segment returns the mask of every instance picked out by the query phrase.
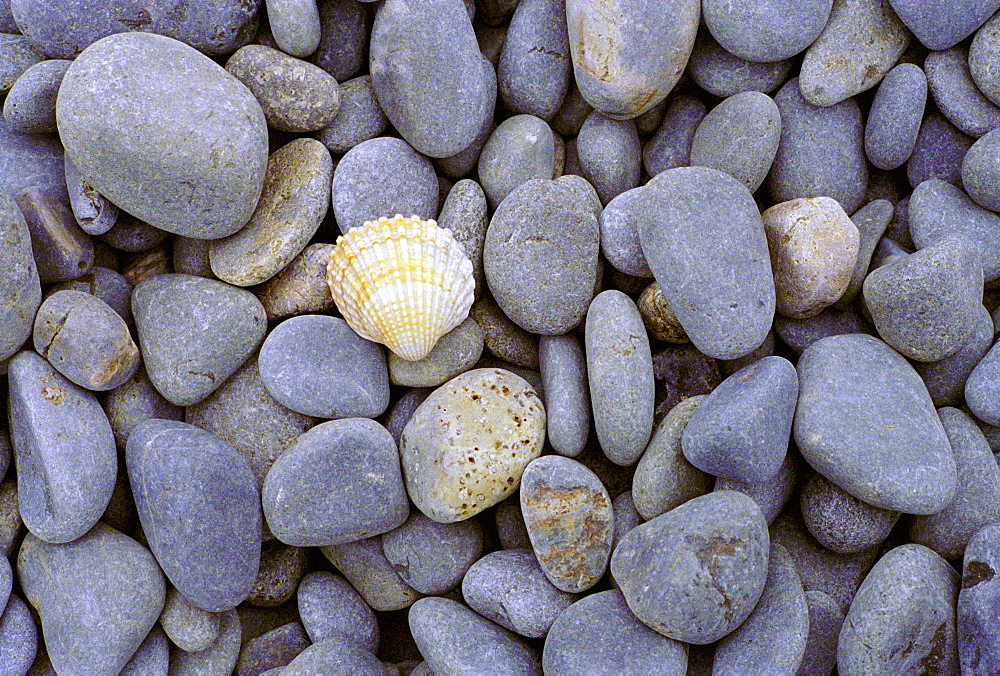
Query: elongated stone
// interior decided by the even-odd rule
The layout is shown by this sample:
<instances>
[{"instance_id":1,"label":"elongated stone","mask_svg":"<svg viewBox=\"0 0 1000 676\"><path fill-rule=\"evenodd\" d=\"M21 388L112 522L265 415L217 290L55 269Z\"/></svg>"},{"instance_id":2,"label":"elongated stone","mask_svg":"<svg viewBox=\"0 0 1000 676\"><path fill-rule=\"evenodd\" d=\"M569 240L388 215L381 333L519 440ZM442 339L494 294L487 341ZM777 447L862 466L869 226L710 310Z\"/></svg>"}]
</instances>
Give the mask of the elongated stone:
<instances>
[{"instance_id":1,"label":"elongated stone","mask_svg":"<svg viewBox=\"0 0 1000 676\"><path fill-rule=\"evenodd\" d=\"M27 223L14 201L8 195L1 195L0 200L0 269L6 271L0 277L0 362L12 356L31 336L34 317L42 299L39 275L32 251L32 242Z\"/></svg>"}]
</instances>

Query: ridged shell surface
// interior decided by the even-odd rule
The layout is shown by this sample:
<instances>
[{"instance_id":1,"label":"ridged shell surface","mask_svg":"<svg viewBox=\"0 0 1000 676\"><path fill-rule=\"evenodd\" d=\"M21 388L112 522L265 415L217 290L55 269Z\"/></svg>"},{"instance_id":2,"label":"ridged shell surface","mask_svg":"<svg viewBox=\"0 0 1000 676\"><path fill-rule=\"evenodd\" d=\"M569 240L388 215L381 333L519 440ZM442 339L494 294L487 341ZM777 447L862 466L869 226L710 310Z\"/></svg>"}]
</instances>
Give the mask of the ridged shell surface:
<instances>
[{"instance_id":1,"label":"ridged shell surface","mask_svg":"<svg viewBox=\"0 0 1000 676\"><path fill-rule=\"evenodd\" d=\"M435 221L397 215L391 219L383 218L367 222L339 237L327 266L327 280L332 296L348 325L363 338L383 344L405 360L417 360L426 356L440 337L461 323L467 316L473 300L475 287L472 264L449 230L438 226Z\"/></svg>"}]
</instances>

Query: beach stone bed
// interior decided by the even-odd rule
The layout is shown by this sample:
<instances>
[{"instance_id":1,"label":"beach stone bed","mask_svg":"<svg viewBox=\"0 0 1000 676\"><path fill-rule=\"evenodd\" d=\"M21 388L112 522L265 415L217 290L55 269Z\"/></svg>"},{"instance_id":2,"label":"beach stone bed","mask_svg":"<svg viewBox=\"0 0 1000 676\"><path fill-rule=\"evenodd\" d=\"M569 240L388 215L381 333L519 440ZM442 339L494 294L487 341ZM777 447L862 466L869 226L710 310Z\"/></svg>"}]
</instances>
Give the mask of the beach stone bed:
<instances>
[{"instance_id":1,"label":"beach stone bed","mask_svg":"<svg viewBox=\"0 0 1000 676\"><path fill-rule=\"evenodd\" d=\"M1000 674L1000 100L1000 0L215 0L211 2L0 0L0 673L191 675L775 674ZM474 305L422 360L409 361L361 335L341 312L327 286L327 265L339 237L365 222L399 214L446 226L472 265Z\"/></svg>"}]
</instances>

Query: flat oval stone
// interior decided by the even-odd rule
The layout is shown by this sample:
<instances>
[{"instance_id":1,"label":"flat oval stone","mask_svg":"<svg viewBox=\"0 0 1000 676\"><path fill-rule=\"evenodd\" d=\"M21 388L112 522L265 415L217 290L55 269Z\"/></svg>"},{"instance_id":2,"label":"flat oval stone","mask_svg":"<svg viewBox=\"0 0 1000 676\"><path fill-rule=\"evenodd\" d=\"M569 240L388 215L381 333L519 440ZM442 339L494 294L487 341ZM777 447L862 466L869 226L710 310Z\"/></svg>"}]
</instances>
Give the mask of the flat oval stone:
<instances>
[{"instance_id":1,"label":"flat oval stone","mask_svg":"<svg viewBox=\"0 0 1000 676\"><path fill-rule=\"evenodd\" d=\"M42 299L39 275L33 255L31 235L24 218L14 201L8 195L1 195L0 200L0 269L6 271L0 277L0 345L0 361L8 359L31 337L34 318Z\"/></svg>"},{"instance_id":2,"label":"flat oval stone","mask_svg":"<svg viewBox=\"0 0 1000 676\"><path fill-rule=\"evenodd\" d=\"M1000 641L992 628L995 624L998 606L1000 580L996 576L996 570L1000 565L998 546L1000 542L1000 524L991 524L976 532L965 547L961 586L957 602L957 642L961 669L967 673L987 673L1000 669Z\"/></svg>"},{"instance_id":3,"label":"flat oval stone","mask_svg":"<svg viewBox=\"0 0 1000 676\"><path fill-rule=\"evenodd\" d=\"M587 314L585 336L588 379L595 430L605 456L618 465L629 465L637 460L645 448L652 431L655 400L654 372L648 337L639 312L630 298L620 291L610 289L597 295L592 302Z\"/></svg>"},{"instance_id":4,"label":"flat oval stone","mask_svg":"<svg viewBox=\"0 0 1000 676\"><path fill-rule=\"evenodd\" d=\"M391 530L403 524L409 512L395 441L384 427L367 418L346 418L321 423L300 436L278 457L266 476L261 493L264 515L270 530L281 542L300 547L328 546L362 539Z\"/></svg>"},{"instance_id":5,"label":"flat oval stone","mask_svg":"<svg viewBox=\"0 0 1000 676\"><path fill-rule=\"evenodd\" d=\"M247 225L238 232L226 238L212 241L209 247L209 256L212 270L219 279L243 287L259 284L269 279L283 269L302 251L318 229L330 206L329 197L333 173L332 157L323 144L313 139L299 138L282 147L270 156L260 200Z\"/></svg>"},{"instance_id":6,"label":"flat oval stone","mask_svg":"<svg viewBox=\"0 0 1000 676\"><path fill-rule=\"evenodd\" d=\"M557 0L528 0L518 3L506 32L497 65L498 90L501 99L511 112L534 115L544 120L550 120L562 104L570 83L571 63L564 2Z\"/></svg>"},{"instance_id":7,"label":"flat oval stone","mask_svg":"<svg viewBox=\"0 0 1000 676\"><path fill-rule=\"evenodd\" d=\"M944 430L922 381L906 360L879 339L858 333L824 338L812 344L801 355L797 364L800 392L793 425L794 439L804 459L825 477L859 499L878 507L913 514L934 514L951 502L956 488L955 462ZM863 410L863 415L849 413ZM881 460L872 464L873 456Z\"/></svg>"},{"instance_id":8,"label":"flat oval stone","mask_svg":"<svg viewBox=\"0 0 1000 676\"><path fill-rule=\"evenodd\" d=\"M823 30L829 19L833 0L810 0L803 2L788 0L773 2L754 0L734 6L721 0L706 0L702 8L705 23L712 35L725 50L738 57L755 62L772 62L786 59L803 51L813 43Z\"/></svg>"},{"instance_id":9,"label":"flat oval stone","mask_svg":"<svg viewBox=\"0 0 1000 676\"><path fill-rule=\"evenodd\" d=\"M767 63L746 60L731 53L718 44L709 31L700 31L687 67L692 79L699 87L716 96L727 97L746 91L757 91L763 93L768 93L778 88L787 78L792 66L790 58Z\"/></svg>"},{"instance_id":10,"label":"flat oval stone","mask_svg":"<svg viewBox=\"0 0 1000 676\"><path fill-rule=\"evenodd\" d=\"M23 351L10 360L8 368L10 441L14 451L17 470L19 513L25 524L36 537L47 542L64 543L80 538L91 529L105 511L112 496L117 470L117 455L111 426L94 394L72 383L34 352Z\"/></svg>"},{"instance_id":11,"label":"flat oval stone","mask_svg":"<svg viewBox=\"0 0 1000 676\"><path fill-rule=\"evenodd\" d=\"M329 638L311 645L297 655L286 665L280 668L281 673L291 676L307 676L318 673L348 673L360 676L389 676L390 673L384 664L371 652L341 638Z\"/></svg>"},{"instance_id":12,"label":"flat oval stone","mask_svg":"<svg viewBox=\"0 0 1000 676\"><path fill-rule=\"evenodd\" d=\"M596 189L602 204L606 204L619 195L638 186L641 172L641 144L634 121L614 119L596 111L588 116L578 133L576 146L582 174Z\"/></svg>"},{"instance_id":13,"label":"flat oval stone","mask_svg":"<svg viewBox=\"0 0 1000 676\"><path fill-rule=\"evenodd\" d=\"M499 124L486 141L479 156L478 166L479 180L489 200L490 205L494 208L515 188L532 179L552 179L554 171L554 144L552 131L543 120L533 115L523 114L510 117Z\"/></svg>"},{"instance_id":14,"label":"flat oval stone","mask_svg":"<svg viewBox=\"0 0 1000 676\"><path fill-rule=\"evenodd\" d=\"M486 280L497 303L507 316L526 331L547 335L561 335L581 322L594 293L599 249L599 229L597 216L591 204L563 181L531 180L510 192L494 213L484 240L483 261Z\"/></svg>"},{"instance_id":15,"label":"flat oval stone","mask_svg":"<svg viewBox=\"0 0 1000 676\"><path fill-rule=\"evenodd\" d=\"M167 593L165 604L158 621L169 639L176 645L186 652L197 652L209 648L219 636L220 624L220 614L210 612L193 605L179 592L174 588L170 588Z\"/></svg>"},{"instance_id":16,"label":"flat oval stone","mask_svg":"<svg viewBox=\"0 0 1000 676\"><path fill-rule=\"evenodd\" d=\"M383 535L382 544L384 554L404 581L419 592L426 594L442 594L450 591L460 584L469 567L479 560L484 546L484 536L478 521L474 519L451 523L437 523L417 511L403 525Z\"/></svg>"},{"instance_id":17,"label":"flat oval stone","mask_svg":"<svg viewBox=\"0 0 1000 676\"><path fill-rule=\"evenodd\" d=\"M858 591L847 613L839 639L837 664L839 673L905 673L909 671L929 670L938 673L955 673L959 670L956 634L956 599L959 589L959 575L938 554L920 544L906 544L890 550L871 569Z\"/></svg>"},{"instance_id":18,"label":"flat oval stone","mask_svg":"<svg viewBox=\"0 0 1000 676\"><path fill-rule=\"evenodd\" d=\"M977 138L1000 126L1000 108L995 105L977 89L970 73L966 48L957 46L947 50L932 52L925 58L924 67L930 91L939 110L953 125L963 132Z\"/></svg>"},{"instance_id":19,"label":"flat oval stone","mask_svg":"<svg viewBox=\"0 0 1000 676\"><path fill-rule=\"evenodd\" d=\"M273 329L262 345L258 362L262 381L270 394L285 407L305 415L323 418L364 417L373 418L385 412L389 402L389 385L384 353L380 346L359 336L340 318L323 315L300 315L286 320Z\"/></svg>"},{"instance_id":20,"label":"flat oval stone","mask_svg":"<svg viewBox=\"0 0 1000 676\"><path fill-rule=\"evenodd\" d=\"M11 86L3 105L3 117L14 128L25 133L52 133L57 131L56 120L56 96L63 77L72 61L53 59L35 64L23 72Z\"/></svg>"},{"instance_id":21,"label":"flat oval stone","mask_svg":"<svg viewBox=\"0 0 1000 676\"><path fill-rule=\"evenodd\" d=\"M391 0L380 5L376 13L370 40L370 68L376 95L385 114L404 139L422 154L439 159L455 155L473 143L488 118L492 116L496 98L497 82L493 66L481 53L464 3L459 0ZM400 44L410 45L408 49L397 49Z\"/></svg>"},{"instance_id":22,"label":"flat oval stone","mask_svg":"<svg viewBox=\"0 0 1000 676\"><path fill-rule=\"evenodd\" d=\"M165 581L156 561L147 549L131 538L102 523L74 541L63 544L49 544L28 533L21 545L16 564L23 593L42 619L42 632L47 653L53 667L63 673L118 673L132 657L156 622L165 601Z\"/></svg>"},{"instance_id":23,"label":"flat oval stone","mask_svg":"<svg viewBox=\"0 0 1000 676\"><path fill-rule=\"evenodd\" d=\"M698 27L700 4L697 0L655 0L632 4L615 2L610 5L594 0L568 0L566 7L570 53L573 61L575 81L586 101L601 113L615 119L630 119L638 116L665 98L678 82L692 49Z\"/></svg>"},{"instance_id":24,"label":"flat oval stone","mask_svg":"<svg viewBox=\"0 0 1000 676\"><path fill-rule=\"evenodd\" d=\"M412 387L435 387L470 369L478 362L484 347L483 331L475 320L467 317L462 323L441 337L429 353L424 358L414 361L404 359L389 350L387 360L390 384Z\"/></svg>"},{"instance_id":25,"label":"flat oval stone","mask_svg":"<svg viewBox=\"0 0 1000 676\"><path fill-rule=\"evenodd\" d=\"M308 60L324 69L341 83L356 74L366 60L368 32L371 22L371 17L364 5L356 2L347 2L339 1L317 3L320 23L320 37L318 45Z\"/></svg>"},{"instance_id":26,"label":"flat oval stone","mask_svg":"<svg viewBox=\"0 0 1000 676\"><path fill-rule=\"evenodd\" d=\"M996 158L1000 151L1000 130L993 130L980 138L969 148L962 163L962 184L965 190L972 199L981 206L994 212L1000 209L1000 191L995 185L1000 179L1000 170L996 165Z\"/></svg>"},{"instance_id":27,"label":"flat oval stone","mask_svg":"<svg viewBox=\"0 0 1000 676\"><path fill-rule=\"evenodd\" d=\"M589 433L591 408L585 358L579 339L571 334L560 336L544 336L539 338L539 365L543 385L547 440L557 453L573 458L583 452Z\"/></svg>"},{"instance_id":28,"label":"flat oval stone","mask_svg":"<svg viewBox=\"0 0 1000 676\"><path fill-rule=\"evenodd\" d=\"M725 173L702 167L688 167L663 171L647 184L640 199L642 216L639 222L639 235L645 257L669 304L694 345L705 354L718 359L732 359L749 353L764 341L774 316L775 293L767 242L759 212L747 187Z\"/></svg>"},{"instance_id":29,"label":"flat oval stone","mask_svg":"<svg viewBox=\"0 0 1000 676\"><path fill-rule=\"evenodd\" d=\"M614 521L610 496L598 477L589 468L573 459L550 455L533 460L524 471L520 492L521 510L535 556L549 581L562 591L574 593L585 591L595 585L603 576L611 553Z\"/></svg>"},{"instance_id":30,"label":"flat oval stone","mask_svg":"<svg viewBox=\"0 0 1000 676\"><path fill-rule=\"evenodd\" d=\"M208 648L193 654L180 650L172 650L170 657L170 669L174 670L178 676L193 676L206 673L230 673L236 667L241 645L242 632L243 632L238 612L234 609L220 614L220 629L218 639Z\"/></svg>"},{"instance_id":31,"label":"flat oval stone","mask_svg":"<svg viewBox=\"0 0 1000 676\"><path fill-rule=\"evenodd\" d=\"M889 4L902 21L914 34L920 42L930 50L941 50L950 48L972 33L992 14L1000 7L1000 3L995 0L961 0L957 2L937 0L889 0Z\"/></svg>"},{"instance_id":32,"label":"flat oval stone","mask_svg":"<svg viewBox=\"0 0 1000 676\"><path fill-rule=\"evenodd\" d=\"M269 25L275 42L281 50L295 57L305 57L313 53L318 47L321 37L321 24L316 0L265 0Z\"/></svg>"},{"instance_id":33,"label":"flat oval stone","mask_svg":"<svg viewBox=\"0 0 1000 676\"><path fill-rule=\"evenodd\" d=\"M899 512L879 508L868 504L851 495L818 473L812 473L803 485L800 495L799 504L805 526L822 546L834 552L845 554L856 553L880 544L884 541L899 518Z\"/></svg>"},{"instance_id":34,"label":"flat oval stone","mask_svg":"<svg viewBox=\"0 0 1000 676\"><path fill-rule=\"evenodd\" d=\"M344 576L357 591L372 610L379 611L389 611L407 608L420 598L421 594L406 584L396 572L384 553L380 534L370 538L320 548L321 552Z\"/></svg>"},{"instance_id":35,"label":"flat oval stone","mask_svg":"<svg viewBox=\"0 0 1000 676\"><path fill-rule=\"evenodd\" d=\"M919 133L927 98L927 79L920 67L909 63L901 63L890 70L879 85L866 121L865 138L865 148L867 157L877 168L887 170L894 169L905 164L914 149Z\"/></svg>"},{"instance_id":36,"label":"flat oval stone","mask_svg":"<svg viewBox=\"0 0 1000 676\"><path fill-rule=\"evenodd\" d=\"M379 637L379 626L374 612L344 578L330 572L317 570L304 576L299 584L297 594L297 607L302 624L312 642L316 643L328 638L339 637L347 639L367 650L373 651L377 649Z\"/></svg>"},{"instance_id":37,"label":"flat oval stone","mask_svg":"<svg viewBox=\"0 0 1000 676\"><path fill-rule=\"evenodd\" d=\"M211 434L186 423L154 419L143 422L133 430L126 445L125 460L139 518L153 554L171 582L192 604L211 612L220 612L233 608L247 598L255 584L261 552L261 522L260 494L247 461L230 445Z\"/></svg>"},{"instance_id":38,"label":"flat oval stone","mask_svg":"<svg viewBox=\"0 0 1000 676\"><path fill-rule=\"evenodd\" d=\"M170 402L180 406L187 406L202 400L219 387L258 348L267 328L264 308L252 293L215 280L183 274L163 274L142 281L133 292L132 303L137 333L145 367L153 385Z\"/></svg>"},{"instance_id":39,"label":"flat oval stone","mask_svg":"<svg viewBox=\"0 0 1000 676\"><path fill-rule=\"evenodd\" d=\"M672 98L664 114L662 123L652 138L647 141L643 149L643 165L649 176L655 176L664 170L689 166L691 146L694 134L698 126L707 113L707 109L704 103L690 95L681 94Z\"/></svg>"},{"instance_id":40,"label":"flat oval stone","mask_svg":"<svg viewBox=\"0 0 1000 676\"><path fill-rule=\"evenodd\" d=\"M0 662L15 673L28 673L36 658L39 644L38 628L27 604L16 594L11 596L0 617Z\"/></svg>"},{"instance_id":41,"label":"flat oval stone","mask_svg":"<svg viewBox=\"0 0 1000 676\"><path fill-rule=\"evenodd\" d=\"M339 88L340 104L336 115L330 123L316 133L316 138L324 144L332 153L344 153L362 142L379 136L385 131L388 121L381 109L376 98L370 75L364 75L341 83ZM347 3L324 3L324 7L358 7Z\"/></svg>"},{"instance_id":42,"label":"flat oval stone","mask_svg":"<svg viewBox=\"0 0 1000 676\"><path fill-rule=\"evenodd\" d=\"M611 571L632 611L644 623L664 636L699 645L713 642L731 633L748 617L762 594L767 577L769 540L766 523L758 506L748 496L732 491L720 491L695 498L629 532L617 546L611 560Z\"/></svg>"},{"instance_id":43,"label":"flat oval stone","mask_svg":"<svg viewBox=\"0 0 1000 676\"><path fill-rule=\"evenodd\" d=\"M907 176L911 186L916 187L926 180L937 178L957 186L961 184L961 168L964 156L975 140L955 127L943 116L938 113L931 113L925 117L912 153L907 163Z\"/></svg>"},{"instance_id":44,"label":"flat oval stone","mask_svg":"<svg viewBox=\"0 0 1000 676\"><path fill-rule=\"evenodd\" d=\"M59 133L67 153L88 183L125 211L158 228L181 235L209 239L227 236L242 228L252 214L260 196L267 160L267 128L260 106L246 87L206 56L172 38L146 33L126 33L106 37L85 50L65 73L56 107ZM197 136L188 132L196 127Z\"/></svg>"},{"instance_id":45,"label":"flat oval stone","mask_svg":"<svg viewBox=\"0 0 1000 676\"><path fill-rule=\"evenodd\" d=\"M995 61L1000 50L997 28L1000 23L1000 18L994 16L985 22L977 31L969 47L968 59L971 76L977 87L988 99L995 104L1000 100L1000 75L994 65Z\"/></svg>"},{"instance_id":46,"label":"flat oval stone","mask_svg":"<svg viewBox=\"0 0 1000 676\"><path fill-rule=\"evenodd\" d=\"M449 381L433 392L416 410L404 428L400 444L403 472L409 497L422 512L435 521L446 523L467 519L501 501L516 491L526 465L541 453L545 427L545 414L541 401L528 383L511 372L500 369L483 368L471 370Z\"/></svg>"}]
</instances>

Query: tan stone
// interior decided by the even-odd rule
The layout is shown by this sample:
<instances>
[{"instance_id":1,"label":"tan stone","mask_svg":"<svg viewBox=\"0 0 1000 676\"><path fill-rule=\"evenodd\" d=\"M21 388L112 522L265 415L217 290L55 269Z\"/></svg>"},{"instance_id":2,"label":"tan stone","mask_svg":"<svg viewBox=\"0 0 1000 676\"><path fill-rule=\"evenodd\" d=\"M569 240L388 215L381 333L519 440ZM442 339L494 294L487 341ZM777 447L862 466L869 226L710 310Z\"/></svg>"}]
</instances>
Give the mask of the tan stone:
<instances>
[{"instance_id":1,"label":"tan stone","mask_svg":"<svg viewBox=\"0 0 1000 676\"><path fill-rule=\"evenodd\" d=\"M659 284L654 281L643 290L637 302L637 306L646 328L655 339L671 343L681 344L690 342L687 335L667 301Z\"/></svg>"}]
</instances>

